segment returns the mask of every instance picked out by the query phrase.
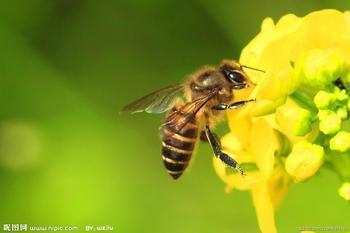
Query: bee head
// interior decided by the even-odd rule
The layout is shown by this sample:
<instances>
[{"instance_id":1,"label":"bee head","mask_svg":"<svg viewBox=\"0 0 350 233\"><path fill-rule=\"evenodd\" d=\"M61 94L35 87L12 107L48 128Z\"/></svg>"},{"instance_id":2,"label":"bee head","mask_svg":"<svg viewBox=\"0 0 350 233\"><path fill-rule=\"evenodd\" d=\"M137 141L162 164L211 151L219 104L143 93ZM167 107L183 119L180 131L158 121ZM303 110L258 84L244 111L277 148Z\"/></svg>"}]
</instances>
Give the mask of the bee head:
<instances>
[{"instance_id":1,"label":"bee head","mask_svg":"<svg viewBox=\"0 0 350 233\"><path fill-rule=\"evenodd\" d=\"M247 76L242 69L240 65L240 64L235 61L223 61L219 69L226 79L235 86L239 86L242 88L247 87L247 84L248 80Z\"/></svg>"}]
</instances>

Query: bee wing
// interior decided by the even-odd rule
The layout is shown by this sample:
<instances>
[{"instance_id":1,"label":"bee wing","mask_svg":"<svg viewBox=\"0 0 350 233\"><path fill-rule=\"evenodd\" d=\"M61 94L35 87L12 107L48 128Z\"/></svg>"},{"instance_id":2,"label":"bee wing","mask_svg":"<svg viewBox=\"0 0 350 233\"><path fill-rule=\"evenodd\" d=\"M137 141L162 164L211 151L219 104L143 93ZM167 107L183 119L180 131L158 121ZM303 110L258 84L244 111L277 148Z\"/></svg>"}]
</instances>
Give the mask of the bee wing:
<instances>
[{"instance_id":1,"label":"bee wing","mask_svg":"<svg viewBox=\"0 0 350 233\"><path fill-rule=\"evenodd\" d=\"M162 113L170 109L174 104L176 99L180 97L183 93L184 86L182 84L169 86L153 92L125 106L121 111L124 112L129 112L133 113L140 112L144 111L148 113Z\"/></svg>"},{"instance_id":2,"label":"bee wing","mask_svg":"<svg viewBox=\"0 0 350 233\"><path fill-rule=\"evenodd\" d=\"M201 108L213 97L217 94L217 91L214 91L204 96L196 99L186 104L176 111L172 112L167 118L167 120L162 126L162 127L167 126L176 130L179 131L196 117L196 115ZM178 112L182 112L179 115Z\"/></svg>"}]
</instances>

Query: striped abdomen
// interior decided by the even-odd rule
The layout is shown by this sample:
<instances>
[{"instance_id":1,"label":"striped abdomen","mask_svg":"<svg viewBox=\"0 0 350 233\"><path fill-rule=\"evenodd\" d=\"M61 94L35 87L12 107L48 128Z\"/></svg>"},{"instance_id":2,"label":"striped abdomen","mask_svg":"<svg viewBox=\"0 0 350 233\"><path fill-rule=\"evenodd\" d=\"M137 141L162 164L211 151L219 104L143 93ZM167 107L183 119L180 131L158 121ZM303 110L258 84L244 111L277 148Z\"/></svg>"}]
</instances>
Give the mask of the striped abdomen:
<instances>
[{"instance_id":1,"label":"striped abdomen","mask_svg":"<svg viewBox=\"0 0 350 233\"><path fill-rule=\"evenodd\" d=\"M169 116L172 115L172 118L176 120L171 124L166 124L161 128L162 142L162 157L165 167L170 175L175 179L181 176L184 171L187 167L189 163L197 140L198 134L198 130L197 119L194 117L185 125L179 130L176 126L176 122L180 122L184 120L189 116L187 113L181 112L174 108L170 113Z\"/></svg>"}]
</instances>

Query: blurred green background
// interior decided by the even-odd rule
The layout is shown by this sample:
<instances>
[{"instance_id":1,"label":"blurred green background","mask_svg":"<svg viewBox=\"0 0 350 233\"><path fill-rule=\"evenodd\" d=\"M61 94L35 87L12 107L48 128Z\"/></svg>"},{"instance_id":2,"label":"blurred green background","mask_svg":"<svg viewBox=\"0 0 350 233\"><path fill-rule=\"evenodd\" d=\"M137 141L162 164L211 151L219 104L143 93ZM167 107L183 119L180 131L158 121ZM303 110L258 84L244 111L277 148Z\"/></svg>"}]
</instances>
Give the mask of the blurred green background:
<instances>
[{"instance_id":1,"label":"blurred green background","mask_svg":"<svg viewBox=\"0 0 350 233\"><path fill-rule=\"evenodd\" d=\"M259 30L261 22L268 15L276 19L289 12L302 16L312 11L325 8L350 9L350 2L342 0L274 0L220 1L198 0L189 1L133 0L102 1L76 0L1 1L0 14L0 213L0 223L23 223L35 225L113 225L116 232L166 232L171 233L202 232L259 232L249 192L233 192L229 194L224 193L224 185L214 173L209 145L201 144L195 160L188 172L177 181L173 181L165 171L161 160L158 127L164 116L142 114L130 115L118 114L119 109L128 102L158 88L183 80L187 74L205 64L218 64L223 58L238 59L241 50ZM331 172L323 171L315 179L293 187L277 214L277 225L281 232L296 232L298 226L350 226L350 206L337 195L338 179ZM224 134L228 130L223 122L220 133Z\"/></svg>"}]
</instances>

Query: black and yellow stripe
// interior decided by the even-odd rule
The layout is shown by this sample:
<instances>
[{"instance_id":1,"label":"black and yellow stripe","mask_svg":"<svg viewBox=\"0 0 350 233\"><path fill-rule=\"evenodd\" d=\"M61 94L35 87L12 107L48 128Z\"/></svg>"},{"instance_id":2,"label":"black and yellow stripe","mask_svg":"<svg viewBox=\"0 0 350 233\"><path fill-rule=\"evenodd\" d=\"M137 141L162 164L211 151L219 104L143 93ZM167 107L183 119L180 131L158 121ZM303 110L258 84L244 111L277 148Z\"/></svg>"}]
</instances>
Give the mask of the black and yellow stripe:
<instances>
[{"instance_id":1,"label":"black and yellow stripe","mask_svg":"<svg viewBox=\"0 0 350 233\"><path fill-rule=\"evenodd\" d=\"M196 119L191 119L191 121L187 124L179 131L176 130L167 125L162 128L162 158L166 169L169 174L175 179L179 178L187 167L189 163L197 140L198 134L198 127L196 123ZM182 117L186 117L185 115L175 110L175 114L179 114L178 118L180 121Z\"/></svg>"}]
</instances>

